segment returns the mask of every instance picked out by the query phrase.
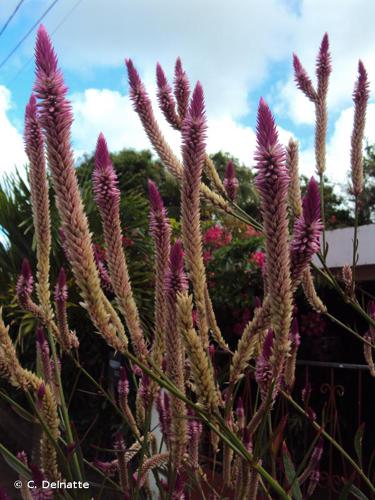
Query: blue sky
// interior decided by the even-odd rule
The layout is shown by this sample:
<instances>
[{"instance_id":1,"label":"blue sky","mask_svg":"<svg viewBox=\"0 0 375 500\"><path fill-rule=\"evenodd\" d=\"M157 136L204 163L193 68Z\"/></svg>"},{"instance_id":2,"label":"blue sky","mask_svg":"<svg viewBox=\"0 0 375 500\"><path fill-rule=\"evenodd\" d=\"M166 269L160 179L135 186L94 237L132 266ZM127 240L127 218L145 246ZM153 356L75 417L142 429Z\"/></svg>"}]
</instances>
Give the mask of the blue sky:
<instances>
[{"instance_id":1,"label":"blue sky","mask_svg":"<svg viewBox=\"0 0 375 500\"><path fill-rule=\"evenodd\" d=\"M301 171L309 176L314 173L313 143L314 119L312 106L295 87L291 68L292 53L296 52L313 78L316 54L324 31L329 34L333 59L333 71L329 97L328 175L336 181L347 182L352 112L351 96L355 79L358 57L364 61L371 81L375 83L375 32L372 25L375 17L375 2L371 0L207 0L79 0L59 0L43 21L53 40L69 88L75 116L72 138L77 156L93 150L98 133L103 131L113 152L124 147L144 148L150 146L130 103L123 60L132 56L151 94L155 95L154 66L158 60L171 77L176 56L180 56L192 82L200 79L205 90L208 120L208 151L213 152L221 149L233 154L246 164L251 166L255 142L254 131L257 102L263 95L275 113L283 143L293 134L301 143ZM32 59L35 36L35 30L0 70L0 111L1 145L0 172L8 172L25 162L22 141L24 107L32 89L34 65ZM0 64L52 2L52 0L25 0L0 38ZM368 111L366 135L370 142L375 142L375 103L372 99ZM17 4L19 0L3 0L0 5L0 30ZM172 132L163 123L163 131L177 152L180 146L178 134Z\"/></svg>"}]
</instances>

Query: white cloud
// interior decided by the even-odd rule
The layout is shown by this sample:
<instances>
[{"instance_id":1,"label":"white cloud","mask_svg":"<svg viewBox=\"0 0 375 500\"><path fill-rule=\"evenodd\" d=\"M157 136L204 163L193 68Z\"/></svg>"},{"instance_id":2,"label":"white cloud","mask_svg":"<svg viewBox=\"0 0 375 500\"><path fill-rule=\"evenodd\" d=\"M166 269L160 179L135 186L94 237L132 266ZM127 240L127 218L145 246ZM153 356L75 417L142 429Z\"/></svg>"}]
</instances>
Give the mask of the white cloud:
<instances>
[{"instance_id":1,"label":"white cloud","mask_svg":"<svg viewBox=\"0 0 375 500\"><path fill-rule=\"evenodd\" d=\"M98 134L102 131L107 138L111 150L115 151L126 147L139 149L152 147L142 127L139 119L132 107L129 97L108 89L88 89L84 92L72 95L72 102L75 119L72 132L75 149L83 151L93 151ZM207 150L211 153L221 150L232 154L247 165L251 164L255 143L255 133L250 127L240 125L229 117L215 117L211 120L209 116L208 124ZM180 157L180 138L179 133L171 129L165 121L155 103L156 99L152 99L156 116L163 133L176 154Z\"/></svg>"},{"instance_id":2,"label":"white cloud","mask_svg":"<svg viewBox=\"0 0 375 500\"><path fill-rule=\"evenodd\" d=\"M297 89L292 77L292 51L297 54L312 80L316 84L315 66L316 58L323 34L327 31L329 35L332 60L332 70L328 95L328 102L329 110L339 112L350 103L357 74L358 60L362 59L368 72L372 91L375 89L375 35L372 25L372 20L375 15L375 3L367 0L331 0L327 2L323 0L303 0L300 6L300 14L294 34L293 45L290 49L290 75L275 84L276 94L275 101L278 110L287 114L291 119L300 124L314 123L313 106L303 94Z\"/></svg>"},{"instance_id":3,"label":"white cloud","mask_svg":"<svg viewBox=\"0 0 375 500\"><path fill-rule=\"evenodd\" d=\"M336 182L347 183L350 178L350 151L351 137L353 125L353 119L354 107L349 107L341 112L334 126L334 130L327 146L327 176ZM300 160L301 172L309 176L315 175L315 159L313 149L307 149L302 151ZM368 105L365 133L365 138L371 143L375 143L375 103Z\"/></svg>"},{"instance_id":4,"label":"white cloud","mask_svg":"<svg viewBox=\"0 0 375 500\"><path fill-rule=\"evenodd\" d=\"M315 109L314 104L305 97L296 87L294 80L291 78L284 84L279 83L276 87L277 91L277 96L276 100L272 99L272 103L275 101L274 110L280 117L286 114L297 124L313 124L315 121Z\"/></svg>"},{"instance_id":5,"label":"white cloud","mask_svg":"<svg viewBox=\"0 0 375 500\"><path fill-rule=\"evenodd\" d=\"M23 139L21 135L9 119L7 112L11 109L11 95L9 90L4 86L0 84L0 120L1 142L0 170L0 174L15 172L15 167L22 168L26 162L26 156L24 152Z\"/></svg>"},{"instance_id":6,"label":"white cloud","mask_svg":"<svg viewBox=\"0 0 375 500\"><path fill-rule=\"evenodd\" d=\"M121 68L125 57L131 57L145 78L154 77L155 64L159 60L171 75L176 57L180 55L192 81L201 80L207 94L207 107L211 114L221 115L228 114L233 117L244 116L249 109L248 95L266 78L270 62L285 58L289 54L292 36L295 29L296 17L285 0L263 0L261 7L257 1L234 0L230 2L222 0L195 0L185 1L161 0L157 2L146 0L107 0L104 7L102 0L92 0L82 3L76 11L52 37L62 65L85 76L94 74L96 68ZM46 20L47 28L52 32L63 16L63 7L59 6L51 12ZM30 56L31 42L27 48Z\"/></svg>"}]
</instances>

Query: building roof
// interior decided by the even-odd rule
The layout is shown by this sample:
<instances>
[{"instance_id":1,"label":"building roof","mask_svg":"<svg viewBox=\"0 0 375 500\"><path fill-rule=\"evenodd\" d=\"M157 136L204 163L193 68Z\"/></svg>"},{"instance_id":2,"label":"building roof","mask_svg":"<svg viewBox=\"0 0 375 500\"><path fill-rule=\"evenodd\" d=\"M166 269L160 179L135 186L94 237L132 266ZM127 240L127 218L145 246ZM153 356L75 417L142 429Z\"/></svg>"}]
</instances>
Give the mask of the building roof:
<instances>
[{"instance_id":1,"label":"building roof","mask_svg":"<svg viewBox=\"0 0 375 500\"><path fill-rule=\"evenodd\" d=\"M326 241L329 247L326 261L328 267L332 269L341 268L346 264L352 265L354 227L326 231ZM375 224L359 226L358 231L358 252L359 256L357 264L357 278L361 281L375 279ZM318 267L322 267L319 260L316 256L313 261Z\"/></svg>"}]
</instances>

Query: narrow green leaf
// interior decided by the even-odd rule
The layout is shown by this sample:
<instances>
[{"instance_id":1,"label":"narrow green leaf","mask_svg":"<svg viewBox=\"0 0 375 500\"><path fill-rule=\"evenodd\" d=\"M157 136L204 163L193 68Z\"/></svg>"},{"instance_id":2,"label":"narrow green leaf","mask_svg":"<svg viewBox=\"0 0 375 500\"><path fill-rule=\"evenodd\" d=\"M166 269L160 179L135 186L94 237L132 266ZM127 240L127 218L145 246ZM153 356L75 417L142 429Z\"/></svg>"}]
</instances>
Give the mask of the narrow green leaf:
<instances>
[{"instance_id":1,"label":"narrow green leaf","mask_svg":"<svg viewBox=\"0 0 375 500\"><path fill-rule=\"evenodd\" d=\"M31 474L28 468L11 452L4 446L0 443L0 452L3 457L5 461L11 468L13 470L19 474L19 475L24 477L28 479L31 479Z\"/></svg>"},{"instance_id":2,"label":"narrow green leaf","mask_svg":"<svg viewBox=\"0 0 375 500\"><path fill-rule=\"evenodd\" d=\"M288 485L292 485L291 492L293 498L297 500L302 500L302 493L297 479L296 478L296 471L291 458L289 451L284 440L282 447L282 455L283 461L286 477L288 481Z\"/></svg>"},{"instance_id":3,"label":"narrow green leaf","mask_svg":"<svg viewBox=\"0 0 375 500\"><path fill-rule=\"evenodd\" d=\"M351 486L352 486L352 482L351 481L347 483L346 483L340 493L339 499L337 500L347 500L349 495Z\"/></svg>"},{"instance_id":4,"label":"narrow green leaf","mask_svg":"<svg viewBox=\"0 0 375 500\"><path fill-rule=\"evenodd\" d=\"M368 496L365 495L356 485L355 487L352 481L348 482L350 483L346 483L340 494L339 500L345 500L351 497L349 497L349 493L359 500L369 500Z\"/></svg>"}]
</instances>

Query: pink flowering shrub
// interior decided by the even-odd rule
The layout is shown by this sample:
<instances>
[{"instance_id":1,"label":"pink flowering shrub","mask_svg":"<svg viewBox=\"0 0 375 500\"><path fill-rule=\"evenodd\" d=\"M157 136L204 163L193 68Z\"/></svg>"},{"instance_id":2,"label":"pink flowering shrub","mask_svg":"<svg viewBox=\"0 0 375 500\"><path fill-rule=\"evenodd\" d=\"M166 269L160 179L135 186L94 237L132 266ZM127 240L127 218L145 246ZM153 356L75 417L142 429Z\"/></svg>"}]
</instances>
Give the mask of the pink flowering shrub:
<instances>
[{"instance_id":1,"label":"pink flowering shrub","mask_svg":"<svg viewBox=\"0 0 375 500\"><path fill-rule=\"evenodd\" d=\"M148 93L131 59L126 60L132 104L160 160L179 183L181 216L178 239L173 237L173 227L157 184L149 180L149 232L153 243L152 254L141 263L153 262L154 292L151 321L146 322L136 294L128 262L134 235L125 234L121 214L122 194L118 177L103 133L98 136L92 175L92 192L96 204L101 238L94 241L78 182L71 143L72 110L57 56L44 26L39 27L36 45L36 81L25 114L25 145L30 164L30 189L36 245L36 266L24 260L16 287L17 304L39 322L35 333L38 364L35 371L24 368L0 311L0 373L10 388L26 396L26 407L14 404L11 395L2 394L28 422L38 425L38 440L30 454L20 450L14 453L2 445L0 451L18 474L22 498L50 498L55 492L41 489L45 479L52 483L86 481L91 491L72 491L72 497L87 500L94 494L131 499L210 497L254 500L263 497L287 500L312 497L320 482L320 465L326 439L354 469L348 486L343 484L342 495L348 496L356 473L370 495L375 489L360 460L354 461L325 429L303 395L301 405L292 397L301 338L296 313L297 290L316 312L335 320L315 290L311 264L315 253L325 260L324 205L324 180L327 121L326 97L331 66L327 34L323 37L316 64L317 86L313 84L297 56L293 56L297 87L316 105L316 157L319 182L312 176L302 198L298 173L298 146L292 139L286 148L281 144L274 116L264 99L260 98L257 115L254 186L259 196L259 213L255 219L235 203L240 187L233 163L227 163L223 180L206 152L207 126L204 91L200 81L192 87L178 58L172 87L159 63L156 68L158 105L169 125L181 133L182 161L174 154L161 133ZM72 425L71 398L67 390L66 367L69 362L77 369L74 386L82 376L89 385L86 397L104 398L117 418L116 429L104 426L111 446L98 449L104 455L87 460L80 445L92 431L91 423L83 434ZM92 341L98 333L112 355L120 360L117 381L108 389L105 374L96 378L81 364L82 334L70 328L68 272L81 295L76 304L84 309ZM357 225L354 232L353 265L345 270L345 292L326 266L320 273L368 324L362 336L346 327L363 345L365 359L373 375L374 305L365 310L358 304L356 287ZM357 210L363 183L361 151L368 91L367 74L361 62L354 94L355 111L351 153L353 190ZM274 410L281 399L306 419L314 432L302 459L296 460L284 431L287 419ZM49 181L61 224L61 241L67 265L51 283L50 276L51 235ZM217 212L219 217L235 219L255 230L216 223L202 231L205 207L202 200ZM252 378L257 397L246 401L240 389ZM36 488L26 489L27 481L33 480Z\"/></svg>"}]
</instances>

